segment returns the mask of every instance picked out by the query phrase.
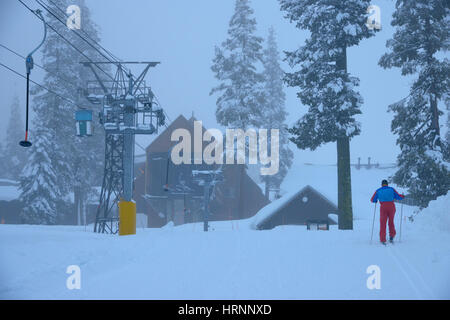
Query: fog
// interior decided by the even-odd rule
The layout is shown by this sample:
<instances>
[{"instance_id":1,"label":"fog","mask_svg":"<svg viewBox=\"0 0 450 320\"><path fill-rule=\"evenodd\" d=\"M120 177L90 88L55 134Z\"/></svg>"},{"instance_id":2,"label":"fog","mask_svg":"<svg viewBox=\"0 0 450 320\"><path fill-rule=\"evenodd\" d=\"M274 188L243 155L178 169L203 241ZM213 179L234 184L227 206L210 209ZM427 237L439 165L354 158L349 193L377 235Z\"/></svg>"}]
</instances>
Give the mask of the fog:
<instances>
[{"instance_id":1,"label":"fog","mask_svg":"<svg viewBox=\"0 0 450 320\"><path fill-rule=\"evenodd\" d=\"M161 64L151 70L146 80L152 87L171 120L182 114L189 118L193 113L208 128L220 128L215 119L215 96L210 96L209 92L217 83L210 68L214 52L214 47L226 39L229 20L234 10L234 0L195 0L191 1L177 0L158 1L132 0L128 1L114 0L85 0L93 19L100 28L101 44L121 59L132 61L161 61ZM393 30L390 23L395 1L380 0L375 3L381 8L382 29L376 36L361 42L360 46L350 48L348 54L348 68L350 73L360 78L360 92L364 99L362 114L358 118L362 125L362 134L351 141L351 162L356 162L359 156L365 162L369 156L377 163L394 163L399 150L395 143L395 137L390 130L392 115L387 112L388 105L399 100L408 94L410 79L401 76L399 69L385 70L378 66L378 60L385 51L386 40L391 37ZM0 4L0 42L25 56L42 40L42 23L16 0L2 0ZM277 0L251 1L258 24L258 34L265 38L270 26L274 26L280 51L296 49L306 39L306 34L284 18ZM15 93L25 105L25 80L0 66L0 94L1 98L0 137L4 138L9 114L10 104ZM291 145L295 155L295 162L336 163L336 147L333 143L325 145L314 151L302 151ZM285 87L289 126L293 124L306 110L296 96L296 89ZM0 61L25 75L25 65L23 60L0 48ZM30 77L41 83L44 71L36 67ZM138 143L146 146L153 137L137 137ZM33 1L25 1L34 10L39 6ZM41 54L37 53L34 60L40 64ZM284 71L292 70L287 64L283 63ZM137 147L137 153L143 152Z\"/></svg>"}]
</instances>

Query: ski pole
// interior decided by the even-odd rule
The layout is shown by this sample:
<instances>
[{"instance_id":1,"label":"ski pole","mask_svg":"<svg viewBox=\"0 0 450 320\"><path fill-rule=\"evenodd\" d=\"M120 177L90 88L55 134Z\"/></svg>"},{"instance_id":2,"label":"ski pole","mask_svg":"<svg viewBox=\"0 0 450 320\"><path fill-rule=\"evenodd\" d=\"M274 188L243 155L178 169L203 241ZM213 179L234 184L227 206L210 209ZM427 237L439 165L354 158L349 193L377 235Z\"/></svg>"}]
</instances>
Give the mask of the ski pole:
<instances>
[{"instance_id":1,"label":"ski pole","mask_svg":"<svg viewBox=\"0 0 450 320\"><path fill-rule=\"evenodd\" d=\"M376 212L376 208L377 204L376 202L374 208L373 220L372 227L371 238L370 242L372 245L373 236L374 224Z\"/></svg>"},{"instance_id":2,"label":"ski pole","mask_svg":"<svg viewBox=\"0 0 450 320\"><path fill-rule=\"evenodd\" d=\"M401 204L401 216L400 227L400 231L399 242L401 242L402 230L403 213L403 201Z\"/></svg>"}]
</instances>

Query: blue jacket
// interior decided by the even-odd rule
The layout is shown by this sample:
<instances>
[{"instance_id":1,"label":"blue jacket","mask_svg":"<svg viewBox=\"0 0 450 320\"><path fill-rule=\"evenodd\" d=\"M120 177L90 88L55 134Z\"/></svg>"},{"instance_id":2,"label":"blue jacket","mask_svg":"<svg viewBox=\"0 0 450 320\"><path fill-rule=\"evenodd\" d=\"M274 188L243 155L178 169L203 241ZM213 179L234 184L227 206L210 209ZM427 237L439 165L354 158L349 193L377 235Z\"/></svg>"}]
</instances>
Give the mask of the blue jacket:
<instances>
[{"instance_id":1,"label":"blue jacket","mask_svg":"<svg viewBox=\"0 0 450 320\"><path fill-rule=\"evenodd\" d=\"M371 199L371 202L375 203L380 200L380 203L385 202L393 202L395 198L395 200L401 200L405 197L404 196L399 194L394 188L387 186L383 186L375 191L375 192Z\"/></svg>"}]
</instances>

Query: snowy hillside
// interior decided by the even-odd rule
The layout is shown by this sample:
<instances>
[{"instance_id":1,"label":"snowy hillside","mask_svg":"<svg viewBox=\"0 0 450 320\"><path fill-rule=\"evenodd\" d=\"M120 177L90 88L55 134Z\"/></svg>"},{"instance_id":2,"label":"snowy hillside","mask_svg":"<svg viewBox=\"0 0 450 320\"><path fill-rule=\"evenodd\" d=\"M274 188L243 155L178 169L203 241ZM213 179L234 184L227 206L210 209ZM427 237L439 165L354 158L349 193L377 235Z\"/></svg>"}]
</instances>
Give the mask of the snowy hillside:
<instances>
[{"instance_id":1,"label":"snowy hillside","mask_svg":"<svg viewBox=\"0 0 450 320\"><path fill-rule=\"evenodd\" d=\"M136 236L121 237L95 234L83 227L0 225L0 298L39 299L289 299L450 299L450 225L448 215L449 195L432 202L429 208L416 215L413 223L405 218L414 214L414 208L404 206L402 241L386 248L378 244L378 212L375 228L373 245L369 243L373 206L368 200L381 179L388 177L391 172L387 170L353 170L353 200L355 216L355 231L340 231L333 225L330 231L308 231L302 226L284 226L268 231L256 231L251 228L254 217L243 221L213 222L211 232L203 233L201 224L188 224L177 227L169 226L159 229L139 229ZM309 184L336 202L335 166L295 166L287 177L283 189L293 189ZM77 264L81 269L81 290L66 289L66 267ZM366 283L368 276L366 269L372 265L380 266L381 273L381 289L368 290ZM399 229L400 205L397 206L396 224Z\"/></svg>"}]
</instances>

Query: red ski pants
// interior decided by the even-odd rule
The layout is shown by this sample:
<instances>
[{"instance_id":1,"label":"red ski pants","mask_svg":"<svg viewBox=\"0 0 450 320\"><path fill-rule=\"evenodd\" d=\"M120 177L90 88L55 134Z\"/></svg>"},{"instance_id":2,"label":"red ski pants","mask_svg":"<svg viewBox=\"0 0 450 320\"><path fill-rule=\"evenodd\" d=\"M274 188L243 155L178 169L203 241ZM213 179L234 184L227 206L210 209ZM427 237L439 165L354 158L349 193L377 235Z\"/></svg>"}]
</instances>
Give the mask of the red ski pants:
<instances>
[{"instance_id":1,"label":"red ski pants","mask_svg":"<svg viewBox=\"0 0 450 320\"><path fill-rule=\"evenodd\" d=\"M389 231L389 236L393 238L396 234L396 232L394 224L394 218L396 210L394 202L382 202L380 206L380 241L385 243L386 239L386 224L388 221Z\"/></svg>"}]
</instances>

